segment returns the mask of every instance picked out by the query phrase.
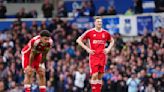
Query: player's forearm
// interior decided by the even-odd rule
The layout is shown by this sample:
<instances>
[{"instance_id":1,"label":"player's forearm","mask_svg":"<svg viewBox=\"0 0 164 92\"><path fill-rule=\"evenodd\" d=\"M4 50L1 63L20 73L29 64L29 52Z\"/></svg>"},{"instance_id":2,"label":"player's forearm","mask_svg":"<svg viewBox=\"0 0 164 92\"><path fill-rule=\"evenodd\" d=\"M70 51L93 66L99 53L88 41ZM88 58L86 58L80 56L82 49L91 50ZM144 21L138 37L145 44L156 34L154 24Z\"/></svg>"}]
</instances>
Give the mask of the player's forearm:
<instances>
[{"instance_id":1,"label":"player's forearm","mask_svg":"<svg viewBox=\"0 0 164 92\"><path fill-rule=\"evenodd\" d=\"M31 66L34 59L34 54L33 51L30 55L29 62L29 66Z\"/></svg>"},{"instance_id":2,"label":"player's forearm","mask_svg":"<svg viewBox=\"0 0 164 92\"><path fill-rule=\"evenodd\" d=\"M82 41L81 38L78 38L76 41L82 48L86 50L89 49Z\"/></svg>"},{"instance_id":3,"label":"player's forearm","mask_svg":"<svg viewBox=\"0 0 164 92\"><path fill-rule=\"evenodd\" d=\"M41 63L45 62L47 60L46 55L47 57L47 54L43 54L42 56L42 60Z\"/></svg>"},{"instance_id":4,"label":"player's forearm","mask_svg":"<svg viewBox=\"0 0 164 92\"><path fill-rule=\"evenodd\" d=\"M51 48L47 48L43 53L42 51L42 59L41 63L45 62L47 59L47 55L50 49Z\"/></svg>"},{"instance_id":5,"label":"player's forearm","mask_svg":"<svg viewBox=\"0 0 164 92\"><path fill-rule=\"evenodd\" d=\"M112 37L110 44L107 48L109 50L113 47L114 43L114 39Z\"/></svg>"}]
</instances>

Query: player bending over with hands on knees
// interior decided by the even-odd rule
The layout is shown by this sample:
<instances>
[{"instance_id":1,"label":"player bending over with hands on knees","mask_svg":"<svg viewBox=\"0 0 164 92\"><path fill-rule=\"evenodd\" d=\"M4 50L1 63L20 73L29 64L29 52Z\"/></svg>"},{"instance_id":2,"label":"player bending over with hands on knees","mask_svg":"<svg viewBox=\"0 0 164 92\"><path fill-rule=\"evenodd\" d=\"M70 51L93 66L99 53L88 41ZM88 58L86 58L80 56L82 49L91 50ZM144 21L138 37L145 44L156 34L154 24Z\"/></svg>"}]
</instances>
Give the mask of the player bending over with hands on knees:
<instances>
[{"instance_id":1,"label":"player bending over with hands on knees","mask_svg":"<svg viewBox=\"0 0 164 92\"><path fill-rule=\"evenodd\" d=\"M46 60L46 57L48 52L52 46L53 41L52 40L50 36L50 32L47 30L42 30L39 35L36 36L32 38L24 48L23 48L21 52L22 54L22 65L24 69L25 76L24 81L25 92L31 92L31 86L32 80L31 80L35 71L38 75L39 88L40 92L46 92L46 86L45 69L45 64L44 64Z\"/></svg>"},{"instance_id":2,"label":"player bending over with hands on knees","mask_svg":"<svg viewBox=\"0 0 164 92\"><path fill-rule=\"evenodd\" d=\"M79 45L89 53L89 63L91 78L91 80L90 80L92 92L101 92L102 80L103 75L105 70L106 61L107 59L107 55L111 49L114 44L114 40L111 36L110 33L102 28L102 18L100 17L96 17L94 22L95 28L93 28L89 30L88 30L79 37L76 41ZM89 45L89 47L84 44L83 40L88 40L89 42L90 47ZM110 43L108 47L106 48L105 46L108 41L110 41Z\"/></svg>"}]
</instances>

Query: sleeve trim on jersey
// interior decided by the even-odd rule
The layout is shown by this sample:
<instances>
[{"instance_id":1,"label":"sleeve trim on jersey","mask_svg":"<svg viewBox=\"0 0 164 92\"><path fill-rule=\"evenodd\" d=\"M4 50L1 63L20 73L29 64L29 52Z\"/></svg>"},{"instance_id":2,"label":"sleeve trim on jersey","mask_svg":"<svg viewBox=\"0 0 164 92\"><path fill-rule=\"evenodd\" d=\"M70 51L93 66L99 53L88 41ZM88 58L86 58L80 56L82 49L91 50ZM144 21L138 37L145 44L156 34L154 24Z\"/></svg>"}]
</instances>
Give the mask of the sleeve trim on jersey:
<instances>
[{"instance_id":1,"label":"sleeve trim on jersey","mask_svg":"<svg viewBox=\"0 0 164 92\"><path fill-rule=\"evenodd\" d=\"M108 31L104 29L101 29L104 31L110 34L109 31Z\"/></svg>"},{"instance_id":2,"label":"sleeve trim on jersey","mask_svg":"<svg viewBox=\"0 0 164 92\"><path fill-rule=\"evenodd\" d=\"M39 35L32 38L35 40L38 39L40 36Z\"/></svg>"},{"instance_id":3,"label":"sleeve trim on jersey","mask_svg":"<svg viewBox=\"0 0 164 92\"><path fill-rule=\"evenodd\" d=\"M27 45L29 46L27 50L20 52L23 54L27 53L31 48L31 42Z\"/></svg>"},{"instance_id":4,"label":"sleeve trim on jersey","mask_svg":"<svg viewBox=\"0 0 164 92\"><path fill-rule=\"evenodd\" d=\"M86 34L90 32L92 29L86 31L82 34L81 38L82 36L82 40L84 38Z\"/></svg>"},{"instance_id":5,"label":"sleeve trim on jersey","mask_svg":"<svg viewBox=\"0 0 164 92\"><path fill-rule=\"evenodd\" d=\"M104 29L102 29L110 35L110 39L111 41L112 37L109 31L108 31Z\"/></svg>"},{"instance_id":6,"label":"sleeve trim on jersey","mask_svg":"<svg viewBox=\"0 0 164 92\"><path fill-rule=\"evenodd\" d=\"M35 41L33 46L36 47L40 41L40 39L38 39Z\"/></svg>"},{"instance_id":7,"label":"sleeve trim on jersey","mask_svg":"<svg viewBox=\"0 0 164 92\"><path fill-rule=\"evenodd\" d=\"M27 53L31 48L32 42L31 44L31 40L28 44L28 46L29 46L27 50L20 52L23 54ZM40 39L37 39L41 36L35 36L37 37L32 38L36 40L34 43L35 46L39 43Z\"/></svg>"}]
</instances>

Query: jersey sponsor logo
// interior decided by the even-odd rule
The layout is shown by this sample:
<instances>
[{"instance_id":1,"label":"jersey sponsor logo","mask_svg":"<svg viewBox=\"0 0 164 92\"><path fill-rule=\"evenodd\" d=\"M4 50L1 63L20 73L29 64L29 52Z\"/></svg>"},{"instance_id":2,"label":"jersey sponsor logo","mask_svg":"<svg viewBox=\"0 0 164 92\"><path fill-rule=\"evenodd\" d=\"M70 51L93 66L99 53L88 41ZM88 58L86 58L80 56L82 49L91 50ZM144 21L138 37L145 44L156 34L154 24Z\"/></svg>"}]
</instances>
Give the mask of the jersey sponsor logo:
<instances>
[{"instance_id":1,"label":"jersey sponsor logo","mask_svg":"<svg viewBox=\"0 0 164 92\"><path fill-rule=\"evenodd\" d=\"M105 44L105 41L103 40L93 40L93 44Z\"/></svg>"}]
</instances>

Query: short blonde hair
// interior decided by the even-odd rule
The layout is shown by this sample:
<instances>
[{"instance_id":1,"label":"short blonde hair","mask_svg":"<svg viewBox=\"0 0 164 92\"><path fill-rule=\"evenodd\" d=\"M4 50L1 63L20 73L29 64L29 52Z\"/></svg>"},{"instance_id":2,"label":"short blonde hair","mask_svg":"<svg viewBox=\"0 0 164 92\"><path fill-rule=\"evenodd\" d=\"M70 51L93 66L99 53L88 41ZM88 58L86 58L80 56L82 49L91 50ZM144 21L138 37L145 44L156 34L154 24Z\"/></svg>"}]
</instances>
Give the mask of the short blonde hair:
<instances>
[{"instance_id":1,"label":"short blonde hair","mask_svg":"<svg viewBox=\"0 0 164 92\"><path fill-rule=\"evenodd\" d=\"M96 16L94 19L94 20L101 19L103 18L100 16Z\"/></svg>"}]
</instances>

